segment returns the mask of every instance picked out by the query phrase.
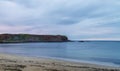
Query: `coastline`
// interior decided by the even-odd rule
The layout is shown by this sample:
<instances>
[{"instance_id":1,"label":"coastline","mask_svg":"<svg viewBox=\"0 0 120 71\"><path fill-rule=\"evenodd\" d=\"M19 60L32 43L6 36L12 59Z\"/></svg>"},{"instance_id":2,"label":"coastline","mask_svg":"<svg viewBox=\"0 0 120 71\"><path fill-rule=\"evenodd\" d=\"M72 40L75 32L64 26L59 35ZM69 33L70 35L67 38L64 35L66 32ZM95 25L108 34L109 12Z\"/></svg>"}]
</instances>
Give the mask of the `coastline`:
<instances>
[{"instance_id":1,"label":"coastline","mask_svg":"<svg viewBox=\"0 0 120 71\"><path fill-rule=\"evenodd\" d=\"M0 71L7 71L5 70L10 71L120 71L120 68L117 67L107 66L94 64L86 63L75 62L62 60L57 59L45 58L29 57L9 54L0 53Z\"/></svg>"}]
</instances>

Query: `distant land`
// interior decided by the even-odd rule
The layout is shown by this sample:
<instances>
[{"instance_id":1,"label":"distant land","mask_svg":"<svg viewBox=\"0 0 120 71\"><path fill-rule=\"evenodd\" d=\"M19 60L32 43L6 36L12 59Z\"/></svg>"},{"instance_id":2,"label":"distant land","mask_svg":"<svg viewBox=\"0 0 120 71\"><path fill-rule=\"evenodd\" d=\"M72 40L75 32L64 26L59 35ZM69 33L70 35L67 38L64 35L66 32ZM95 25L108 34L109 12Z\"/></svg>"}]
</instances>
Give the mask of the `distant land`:
<instances>
[{"instance_id":1,"label":"distant land","mask_svg":"<svg viewBox=\"0 0 120 71\"><path fill-rule=\"evenodd\" d=\"M69 41L67 36L61 35L42 35L28 34L0 34L0 43L18 43L31 42L65 42Z\"/></svg>"}]
</instances>

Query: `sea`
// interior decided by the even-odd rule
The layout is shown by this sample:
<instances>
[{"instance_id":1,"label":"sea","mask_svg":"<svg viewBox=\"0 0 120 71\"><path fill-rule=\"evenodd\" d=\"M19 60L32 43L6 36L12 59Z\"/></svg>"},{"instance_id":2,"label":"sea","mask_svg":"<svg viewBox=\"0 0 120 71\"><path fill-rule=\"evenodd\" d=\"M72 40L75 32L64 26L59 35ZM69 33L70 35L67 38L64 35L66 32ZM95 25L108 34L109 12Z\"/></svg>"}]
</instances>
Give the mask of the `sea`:
<instances>
[{"instance_id":1,"label":"sea","mask_svg":"<svg viewBox=\"0 0 120 71\"><path fill-rule=\"evenodd\" d=\"M118 41L93 41L79 42L75 41L77 42L42 42L38 43L40 42L34 43L8 43L0 44L0 53L14 54L24 56L36 57L40 58L39 57L56 59L63 60L78 62L80 62L96 64L111 66L120 67L120 42Z\"/></svg>"}]
</instances>

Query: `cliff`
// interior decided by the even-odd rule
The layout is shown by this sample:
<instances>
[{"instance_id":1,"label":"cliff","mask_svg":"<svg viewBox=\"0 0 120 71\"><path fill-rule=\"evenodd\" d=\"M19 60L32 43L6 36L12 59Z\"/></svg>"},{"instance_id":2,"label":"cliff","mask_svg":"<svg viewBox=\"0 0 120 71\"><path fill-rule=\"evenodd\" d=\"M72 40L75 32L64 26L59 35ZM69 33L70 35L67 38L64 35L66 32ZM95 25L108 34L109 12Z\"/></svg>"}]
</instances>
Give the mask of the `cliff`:
<instances>
[{"instance_id":1,"label":"cliff","mask_svg":"<svg viewBox=\"0 0 120 71\"><path fill-rule=\"evenodd\" d=\"M66 36L60 35L38 35L24 34L0 34L0 43L13 43L26 42L64 42L68 41L68 38Z\"/></svg>"}]
</instances>

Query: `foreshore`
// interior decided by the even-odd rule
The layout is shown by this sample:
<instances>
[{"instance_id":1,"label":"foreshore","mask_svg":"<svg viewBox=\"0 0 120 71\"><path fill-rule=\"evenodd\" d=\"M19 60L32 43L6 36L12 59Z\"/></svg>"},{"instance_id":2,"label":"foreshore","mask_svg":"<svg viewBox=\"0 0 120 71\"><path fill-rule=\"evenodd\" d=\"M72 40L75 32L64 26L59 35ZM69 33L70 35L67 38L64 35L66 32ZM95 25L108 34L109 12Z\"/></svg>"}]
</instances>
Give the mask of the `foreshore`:
<instances>
[{"instance_id":1,"label":"foreshore","mask_svg":"<svg viewBox=\"0 0 120 71\"><path fill-rule=\"evenodd\" d=\"M120 68L115 67L105 66L93 64L85 63L81 63L66 61L54 59L40 58L38 58L28 57L15 55L7 54L0 53L0 71L120 71Z\"/></svg>"}]
</instances>

